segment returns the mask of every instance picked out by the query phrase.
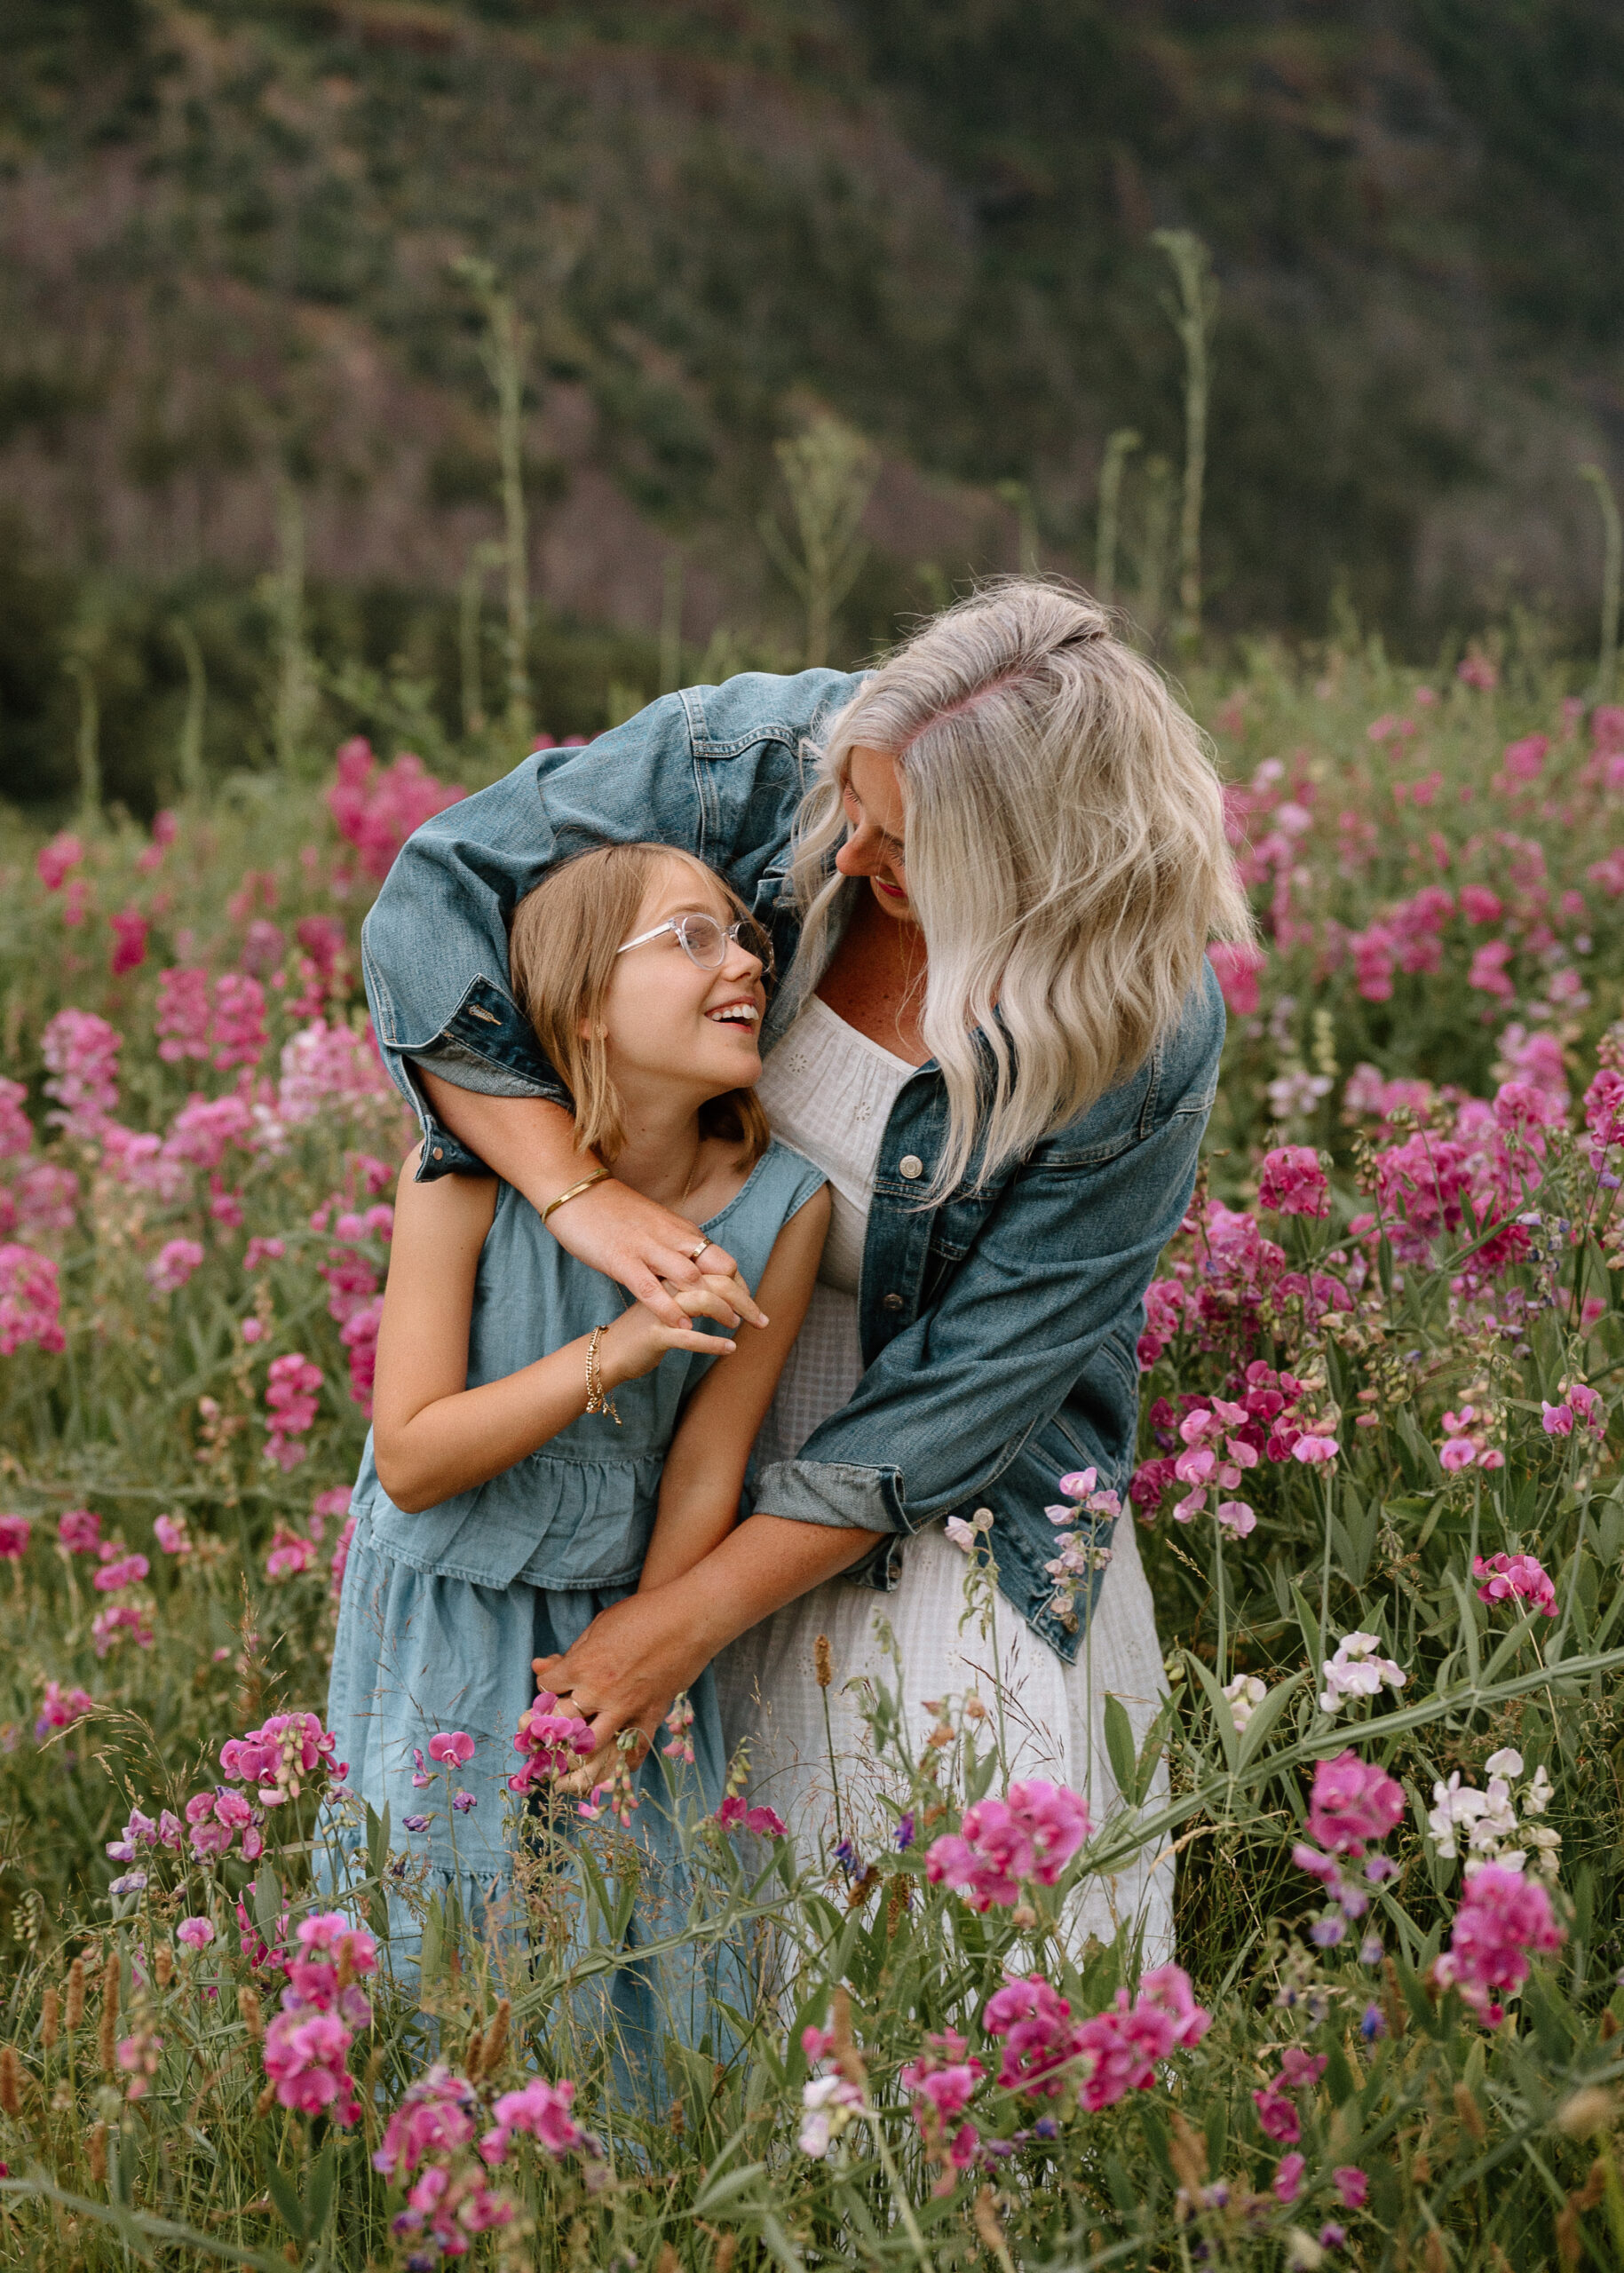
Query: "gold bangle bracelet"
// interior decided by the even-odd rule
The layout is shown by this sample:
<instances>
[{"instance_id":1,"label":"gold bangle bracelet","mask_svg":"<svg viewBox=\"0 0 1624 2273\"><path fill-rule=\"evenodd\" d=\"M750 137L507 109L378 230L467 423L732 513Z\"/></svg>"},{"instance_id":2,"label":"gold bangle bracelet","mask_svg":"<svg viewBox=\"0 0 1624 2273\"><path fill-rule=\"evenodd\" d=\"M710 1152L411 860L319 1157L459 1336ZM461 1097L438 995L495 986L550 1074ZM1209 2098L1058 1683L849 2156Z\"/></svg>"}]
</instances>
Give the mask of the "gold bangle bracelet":
<instances>
[{"instance_id":1,"label":"gold bangle bracelet","mask_svg":"<svg viewBox=\"0 0 1624 2273\"><path fill-rule=\"evenodd\" d=\"M609 1176L611 1171L601 1166L549 1202L541 1212L541 1223L545 1225L552 1213L567 1202Z\"/></svg>"}]
</instances>

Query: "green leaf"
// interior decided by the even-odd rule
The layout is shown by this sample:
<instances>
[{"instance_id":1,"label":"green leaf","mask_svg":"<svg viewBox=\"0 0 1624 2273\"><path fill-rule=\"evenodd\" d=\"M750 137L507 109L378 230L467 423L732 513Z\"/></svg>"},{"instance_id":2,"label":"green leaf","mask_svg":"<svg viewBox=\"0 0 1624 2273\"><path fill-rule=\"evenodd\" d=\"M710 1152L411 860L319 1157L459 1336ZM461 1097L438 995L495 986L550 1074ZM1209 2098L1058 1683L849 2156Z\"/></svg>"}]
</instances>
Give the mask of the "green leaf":
<instances>
[{"instance_id":1,"label":"green leaf","mask_svg":"<svg viewBox=\"0 0 1624 2273\"><path fill-rule=\"evenodd\" d=\"M313 2240L318 2240L325 2230L332 2205L340 2142L336 2137L330 2137L312 2169L306 2190L305 2202L306 2232Z\"/></svg>"},{"instance_id":2,"label":"green leaf","mask_svg":"<svg viewBox=\"0 0 1624 2273\"><path fill-rule=\"evenodd\" d=\"M1227 1768L1232 1775L1238 1766L1240 1741L1229 1700L1225 1698L1214 1673L1192 1651L1186 1651L1181 1653L1193 1671L1211 1706L1216 1731L1224 1752Z\"/></svg>"},{"instance_id":3,"label":"green leaf","mask_svg":"<svg viewBox=\"0 0 1624 2273\"><path fill-rule=\"evenodd\" d=\"M1307 1670L1303 1669L1271 1690L1254 1710L1240 1738L1238 1764L1243 1767L1257 1756L1299 1685L1309 1677Z\"/></svg>"},{"instance_id":4,"label":"green leaf","mask_svg":"<svg viewBox=\"0 0 1624 2273\"><path fill-rule=\"evenodd\" d=\"M694 2215L714 2215L748 2190L766 2172L767 2166L764 2162L757 2162L707 2178L691 2206Z\"/></svg>"},{"instance_id":5,"label":"green leaf","mask_svg":"<svg viewBox=\"0 0 1624 2273\"><path fill-rule=\"evenodd\" d=\"M1121 1794L1131 1802L1136 1778L1137 1756L1131 1725L1124 1706L1114 1694L1107 1693L1105 1699L1103 1718L1106 1750L1113 1773Z\"/></svg>"},{"instance_id":6,"label":"green leaf","mask_svg":"<svg viewBox=\"0 0 1624 2273\"><path fill-rule=\"evenodd\" d=\"M278 2214L296 2241L302 2245L306 2236L305 2211L297 2182L272 2161L267 2161L265 2169L266 2190Z\"/></svg>"},{"instance_id":7,"label":"green leaf","mask_svg":"<svg viewBox=\"0 0 1624 2273\"><path fill-rule=\"evenodd\" d=\"M254 1886L254 1915L265 1944L274 1946L278 1939L283 1906L282 1890L276 1875L267 1861L262 1857L258 1863Z\"/></svg>"}]
</instances>

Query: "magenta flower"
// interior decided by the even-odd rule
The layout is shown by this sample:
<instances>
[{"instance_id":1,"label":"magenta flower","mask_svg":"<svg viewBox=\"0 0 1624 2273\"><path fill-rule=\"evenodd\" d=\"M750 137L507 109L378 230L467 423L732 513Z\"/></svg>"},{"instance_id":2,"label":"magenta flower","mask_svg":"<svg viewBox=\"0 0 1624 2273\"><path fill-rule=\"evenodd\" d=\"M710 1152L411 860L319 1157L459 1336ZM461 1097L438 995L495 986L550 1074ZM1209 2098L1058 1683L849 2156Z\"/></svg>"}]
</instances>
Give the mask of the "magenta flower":
<instances>
[{"instance_id":1,"label":"magenta flower","mask_svg":"<svg viewBox=\"0 0 1624 2273\"><path fill-rule=\"evenodd\" d=\"M1301 2122L1295 2104L1277 2085L1272 2083L1252 2093L1260 2126L1267 2138L1279 2144L1294 2147L1301 2138Z\"/></svg>"},{"instance_id":2,"label":"magenta flower","mask_svg":"<svg viewBox=\"0 0 1624 2273\"><path fill-rule=\"evenodd\" d=\"M75 1686L65 1693L59 1681L50 1680L45 1683L41 1707L34 1725L35 1741L42 1744L51 1731L71 1725L95 1708L95 1700L83 1688Z\"/></svg>"},{"instance_id":3,"label":"magenta flower","mask_svg":"<svg viewBox=\"0 0 1624 2273\"><path fill-rule=\"evenodd\" d=\"M109 963L111 975L117 978L140 967L146 959L148 933L148 920L137 907L131 906L109 915L109 924L115 937Z\"/></svg>"},{"instance_id":4,"label":"magenta flower","mask_svg":"<svg viewBox=\"0 0 1624 2273\"><path fill-rule=\"evenodd\" d=\"M520 2090L504 2095L495 2103L496 2126L479 2142L479 2151L488 2164L503 2161L515 2132L530 2137L556 2158L585 2144L586 2135L569 2112L576 2087L567 2079L554 2084L535 2078Z\"/></svg>"},{"instance_id":5,"label":"magenta flower","mask_svg":"<svg viewBox=\"0 0 1624 2273\"><path fill-rule=\"evenodd\" d=\"M31 1525L29 1519L19 1514L0 1515L0 1559L20 1560L28 1548L31 1533Z\"/></svg>"},{"instance_id":6,"label":"magenta flower","mask_svg":"<svg viewBox=\"0 0 1624 2273\"><path fill-rule=\"evenodd\" d=\"M1004 2039L1004 2049L997 2081L1001 2088L1018 2088L1034 2095L1054 2097L1065 2090L1065 2068L1081 2052L1081 2028L1071 2020L1072 2007L1042 1976L1035 1974L1023 1977L1008 1976L1004 1987L994 1993L984 2010L983 2024L988 2034Z\"/></svg>"},{"instance_id":7,"label":"magenta flower","mask_svg":"<svg viewBox=\"0 0 1624 2273\"><path fill-rule=\"evenodd\" d=\"M1291 2151L1280 2157L1271 2188L1276 2198L1283 2205L1291 2206L1297 2198L1306 2165L1304 2157L1300 2152Z\"/></svg>"},{"instance_id":8,"label":"magenta flower","mask_svg":"<svg viewBox=\"0 0 1624 2273\"><path fill-rule=\"evenodd\" d=\"M986 1800L965 1810L958 1834L947 1834L933 1842L927 1855L927 1875L932 1882L947 1882L978 1912L994 1905L1012 1906L1020 1897L1021 1881L1029 1878L1051 1887L1093 1827L1081 1798L1067 1787L1035 1779L1010 1784L1007 1801Z\"/></svg>"},{"instance_id":9,"label":"magenta flower","mask_svg":"<svg viewBox=\"0 0 1624 2273\"><path fill-rule=\"evenodd\" d=\"M1375 1764L1365 1762L1351 1748L1334 1758L1318 1762L1307 1818L1309 1834L1331 1854L1361 1857L1367 1844L1388 1836L1402 1818L1404 1804L1403 1788Z\"/></svg>"},{"instance_id":10,"label":"magenta flower","mask_svg":"<svg viewBox=\"0 0 1624 2273\"><path fill-rule=\"evenodd\" d=\"M266 1421L265 1458L286 1472L304 1462L308 1447L296 1440L307 1433L316 1418L317 1396L323 1381L320 1368L304 1356L289 1353L273 1360L268 1369L265 1401L271 1417Z\"/></svg>"},{"instance_id":11,"label":"magenta flower","mask_svg":"<svg viewBox=\"0 0 1624 2273\"><path fill-rule=\"evenodd\" d=\"M58 1354L66 1347L66 1338L59 1323L60 1299L57 1267L50 1257L20 1243L0 1243L0 1357L10 1357L21 1345L31 1341L46 1353Z\"/></svg>"},{"instance_id":12,"label":"magenta flower","mask_svg":"<svg viewBox=\"0 0 1624 2273\"><path fill-rule=\"evenodd\" d=\"M61 889L71 869L83 863L85 850L80 839L71 833L60 832L36 855L36 872L47 892L54 893Z\"/></svg>"},{"instance_id":13,"label":"magenta flower","mask_svg":"<svg viewBox=\"0 0 1624 2273\"><path fill-rule=\"evenodd\" d=\"M100 1542L100 1517L89 1509L81 1508L67 1510L59 1518L57 1534L59 1546L69 1553L90 1554L98 1552Z\"/></svg>"},{"instance_id":14,"label":"magenta flower","mask_svg":"<svg viewBox=\"0 0 1624 2273\"><path fill-rule=\"evenodd\" d=\"M1480 1556L1474 1559L1472 1575L1485 1581L1477 1590L1478 1599L1491 1604L1524 1598L1533 1606L1549 1617L1557 1615L1557 1604L1553 1583L1538 1559L1524 1554L1510 1557L1502 1552L1486 1559Z\"/></svg>"},{"instance_id":15,"label":"magenta flower","mask_svg":"<svg viewBox=\"0 0 1624 2273\"><path fill-rule=\"evenodd\" d=\"M271 1715L259 1729L226 1741L219 1753L222 1770L229 1782L254 1782L263 1804L274 1805L300 1794L304 1782L322 1770L333 1770L336 1739L313 1712Z\"/></svg>"},{"instance_id":16,"label":"magenta flower","mask_svg":"<svg viewBox=\"0 0 1624 2273\"><path fill-rule=\"evenodd\" d=\"M22 1157L30 1151L33 1142L33 1129L26 1109L28 1090L21 1083L0 1076L0 1159Z\"/></svg>"},{"instance_id":17,"label":"magenta flower","mask_svg":"<svg viewBox=\"0 0 1624 2273\"><path fill-rule=\"evenodd\" d=\"M728 1794L722 1801L712 1819L725 1829L743 1828L752 1834L761 1836L787 1836L788 1826L772 1808L765 1806L748 1807L741 1794Z\"/></svg>"},{"instance_id":18,"label":"magenta flower","mask_svg":"<svg viewBox=\"0 0 1624 2273\"><path fill-rule=\"evenodd\" d=\"M1257 1203L1264 1209L1283 1214L1323 1217L1330 1213L1329 1184L1316 1152L1311 1147L1297 1145L1277 1148L1266 1153L1261 1166Z\"/></svg>"},{"instance_id":19,"label":"magenta flower","mask_svg":"<svg viewBox=\"0 0 1624 2273\"><path fill-rule=\"evenodd\" d=\"M593 1752L595 1743L590 1725L576 1714L558 1710L558 1699L552 1692L541 1691L521 1716L511 1744L524 1757L522 1766L507 1779L509 1790L521 1794L538 1783L574 1769L581 1758Z\"/></svg>"},{"instance_id":20,"label":"magenta flower","mask_svg":"<svg viewBox=\"0 0 1624 2273\"><path fill-rule=\"evenodd\" d=\"M102 1565L93 1574L91 1583L96 1591L107 1593L121 1591L124 1588L140 1583L148 1576L150 1567L147 1556L137 1552L122 1553L111 1541L101 1546Z\"/></svg>"},{"instance_id":21,"label":"magenta flower","mask_svg":"<svg viewBox=\"0 0 1624 2273\"><path fill-rule=\"evenodd\" d=\"M186 1517L164 1513L154 1518L154 1529L158 1546L167 1555L181 1557L192 1552L192 1542L189 1537Z\"/></svg>"},{"instance_id":22,"label":"magenta flower","mask_svg":"<svg viewBox=\"0 0 1624 2273\"><path fill-rule=\"evenodd\" d=\"M210 1920L205 1916L195 1915L184 1918L176 1928L176 1937L184 1946L199 1952L215 1940L216 1928Z\"/></svg>"},{"instance_id":23,"label":"magenta flower","mask_svg":"<svg viewBox=\"0 0 1624 2273\"><path fill-rule=\"evenodd\" d=\"M430 1757L441 1764L461 1766L472 1757L476 1748L474 1740L463 1731L439 1732L431 1738L428 1748Z\"/></svg>"},{"instance_id":24,"label":"magenta flower","mask_svg":"<svg viewBox=\"0 0 1624 2273\"><path fill-rule=\"evenodd\" d=\"M275 2089L275 2098L283 2107L309 2115L322 2114L345 2127L358 2120L361 2106L345 2064L353 2039L352 2032L332 2014L297 2008L277 2013L267 2028L264 2051L264 2070Z\"/></svg>"},{"instance_id":25,"label":"magenta flower","mask_svg":"<svg viewBox=\"0 0 1624 2273\"><path fill-rule=\"evenodd\" d=\"M1343 2208L1350 2212L1359 2210L1364 2206L1368 2192L1368 2179L1364 2171L1357 2166L1341 2166L1334 2168L1331 2174L1339 2193Z\"/></svg>"},{"instance_id":26,"label":"magenta flower","mask_svg":"<svg viewBox=\"0 0 1624 2273\"><path fill-rule=\"evenodd\" d=\"M1453 1928L1449 1948L1437 1962L1438 1977L1446 1986L1454 1985L1488 2026L1497 2025L1504 2012L1499 1995L1519 1988L1528 1974L1530 1952L1549 1952L1558 1948L1565 1936L1552 1911L1549 1891L1541 1881L1497 1864L1487 1864L1467 1879Z\"/></svg>"}]
</instances>

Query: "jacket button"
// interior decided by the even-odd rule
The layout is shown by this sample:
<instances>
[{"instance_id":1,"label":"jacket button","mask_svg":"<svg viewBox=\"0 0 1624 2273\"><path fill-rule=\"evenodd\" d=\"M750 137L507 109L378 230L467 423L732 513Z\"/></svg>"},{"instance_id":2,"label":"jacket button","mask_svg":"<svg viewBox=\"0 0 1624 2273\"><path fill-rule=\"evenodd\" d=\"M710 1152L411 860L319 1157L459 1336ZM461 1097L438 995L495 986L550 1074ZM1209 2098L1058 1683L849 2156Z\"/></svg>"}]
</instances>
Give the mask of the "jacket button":
<instances>
[{"instance_id":1,"label":"jacket button","mask_svg":"<svg viewBox=\"0 0 1624 2273\"><path fill-rule=\"evenodd\" d=\"M899 1164L899 1172L903 1178L911 1182L918 1179L923 1173L923 1161L916 1155L910 1154L904 1157Z\"/></svg>"},{"instance_id":2,"label":"jacket button","mask_svg":"<svg viewBox=\"0 0 1624 2273\"><path fill-rule=\"evenodd\" d=\"M903 1298L900 1294L893 1291L886 1294L882 1299L882 1308L888 1311L899 1311L903 1307Z\"/></svg>"}]
</instances>

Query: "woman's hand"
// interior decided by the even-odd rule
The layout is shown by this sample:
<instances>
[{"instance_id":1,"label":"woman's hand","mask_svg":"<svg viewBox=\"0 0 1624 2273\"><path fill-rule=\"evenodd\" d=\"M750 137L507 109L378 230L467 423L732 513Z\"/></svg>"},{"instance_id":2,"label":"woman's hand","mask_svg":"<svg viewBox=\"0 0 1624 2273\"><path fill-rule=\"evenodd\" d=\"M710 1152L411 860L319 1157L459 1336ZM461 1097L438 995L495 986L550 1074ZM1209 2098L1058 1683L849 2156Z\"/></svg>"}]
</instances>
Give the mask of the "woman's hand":
<instances>
[{"instance_id":1,"label":"woman's hand","mask_svg":"<svg viewBox=\"0 0 1624 2273\"><path fill-rule=\"evenodd\" d=\"M607 1329L599 1346L598 1368L605 1385L611 1390L623 1381L638 1378L654 1370L668 1350L684 1350L712 1356L733 1352L737 1344L731 1339L704 1334L688 1322L701 1317L715 1320L731 1334L755 1306L736 1271L724 1277L706 1272L694 1285L671 1287L666 1291L685 1322L681 1327L670 1326L649 1306L639 1303L626 1311ZM757 1321L764 1327L766 1317L757 1311Z\"/></svg>"},{"instance_id":2,"label":"woman's hand","mask_svg":"<svg viewBox=\"0 0 1624 2273\"><path fill-rule=\"evenodd\" d=\"M736 1259L713 1242L695 1259L699 1232L690 1220L612 1179L595 1184L549 1217L548 1229L569 1254L614 1279L674 1330L685 1324L672 1292L698 1283L701 1271L733 1274ZM441 1122L496 1175L521 1192L538 1211L598 1164L576 1150L574 1118L563 1107L539 1097L504 1097L462 1089L420 1064L416 1071L432 1108ZM746 1288L739 1315L752 1326L765 1323Z\"/></svg>"},{"instance_id":3,"label":"woman's hand","mask_svg":"<svg viewBox=\"0 0 1624 2273\"><path fill-rule=\"evenodd\" d=\"M590 1723L596 1749L567 1781L566 1788L585 1791L606 1778L616 1754L616 1739L622 1730L637 1730L643 1740L631 1755L633 1764L642 1757L678 1693L695 1682L720 1643L711 1638L689 1595L686 1580L646 1594L630 1596L603 1610L566 1654L534 1659L536 1683Z\"/></svg>"}]
</instances>

